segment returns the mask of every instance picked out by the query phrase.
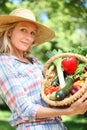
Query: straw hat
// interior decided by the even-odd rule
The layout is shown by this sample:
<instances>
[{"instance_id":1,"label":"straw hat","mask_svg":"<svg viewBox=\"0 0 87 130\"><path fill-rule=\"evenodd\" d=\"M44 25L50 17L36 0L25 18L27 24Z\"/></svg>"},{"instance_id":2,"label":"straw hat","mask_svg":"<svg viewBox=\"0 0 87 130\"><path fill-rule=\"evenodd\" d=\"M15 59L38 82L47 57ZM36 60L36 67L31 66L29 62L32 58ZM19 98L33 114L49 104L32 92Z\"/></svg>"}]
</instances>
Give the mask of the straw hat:
<instances>
[{"instance_id":1,"label":"straw hat","mask_svg":"<svg viewBox=\"0 0 87 130\"><path fill-rule=\"evenodd\" d=\"M36 45L41 44L50 40L55 36L55 33L49 28L37 22L34 15L30 10L23 8L18 8L20 9L16 9L12 11L9 15L1 15L0 18L0 26L5 25L9 25L7 24L23 21L28 21L33 23L36 24L37 28L38 28L37 35L35 41L35 43Z\"/></svg>"}]
</instances>

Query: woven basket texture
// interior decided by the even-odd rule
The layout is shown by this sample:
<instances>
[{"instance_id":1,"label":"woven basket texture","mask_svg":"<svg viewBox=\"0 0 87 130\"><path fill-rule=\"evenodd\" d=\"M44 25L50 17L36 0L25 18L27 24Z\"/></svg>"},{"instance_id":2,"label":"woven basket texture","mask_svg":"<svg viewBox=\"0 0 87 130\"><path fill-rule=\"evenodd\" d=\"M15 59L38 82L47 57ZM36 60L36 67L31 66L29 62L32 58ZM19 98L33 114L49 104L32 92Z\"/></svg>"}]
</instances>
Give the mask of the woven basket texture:
<instances>
[{"instance_id":1,"label":"woven basket texture","mask_svg":"<svg viewBox=\"0 0 87 130\"><path fill-rule=\"evenodd\" d=\"M52 57L45 63L43 72L44 76L44 80L42 84L41 91L41 96L44 101L49 105L55 107L60 107L69 106L74 102L80 98L87 90L87 78L85 78L85 81L83 87L73 95L71 95L67 97L60 101L53 101L48 98L44 92L44 90L50 86L52 81L54 80L57 74L56 70L54 66L53 64L52 66L52 62L57 59L60 58L71 57L75 57L79 60L85 63L87 63L87 58L81 55L72 53L61 53L63 54L59 54Z\"/></svg>"}]
</instances>

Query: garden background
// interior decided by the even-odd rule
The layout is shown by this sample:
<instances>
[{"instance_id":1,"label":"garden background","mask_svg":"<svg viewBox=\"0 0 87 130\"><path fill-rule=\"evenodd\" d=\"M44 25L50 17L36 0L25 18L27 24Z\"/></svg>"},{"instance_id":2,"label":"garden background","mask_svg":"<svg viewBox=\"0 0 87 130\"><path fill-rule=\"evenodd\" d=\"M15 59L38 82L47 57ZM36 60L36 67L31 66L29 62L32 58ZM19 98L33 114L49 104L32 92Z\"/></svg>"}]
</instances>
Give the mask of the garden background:
<instances>
[{"instance_id":1,"label":"garden background","mask_svg":"<svg viewBox=\"0 0 87 130\"><path fill-rule=\"evenodd\" d=\"M3 15L7 14L11 11L16 8L23 7L27 8L32 10L36 15L37 20L45 25L46 25L55 31L55 38L49 42L47 42L41 45L34 48L33 48L32 52L34 52L32 54L39 58L44 63L45 63L47 59L46 55L45 55L48 50L58 49L62 49L65 52L70 50L75 49L79 47L86 47L87 45L87 0L49 0L51 1L43 0L0 0L0 14ZM64 116L63 115L63 120L64 124L68 127L69 130L86 130L87 128L87 113L83 114L85 115ZM1 99L0 100L0 130L15 130L15 128L12 128L9 124L9 120L11 113L7 106L3 103Z\"/></svg>"}]
</instances>

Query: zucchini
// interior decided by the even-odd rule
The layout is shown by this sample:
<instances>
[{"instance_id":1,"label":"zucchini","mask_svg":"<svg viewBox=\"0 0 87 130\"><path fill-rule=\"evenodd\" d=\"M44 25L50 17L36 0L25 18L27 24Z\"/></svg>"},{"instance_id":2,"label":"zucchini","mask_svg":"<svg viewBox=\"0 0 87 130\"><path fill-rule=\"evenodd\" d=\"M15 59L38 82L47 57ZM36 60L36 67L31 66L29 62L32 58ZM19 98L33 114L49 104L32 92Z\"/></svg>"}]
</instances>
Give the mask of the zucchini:
<instances>
[{"instance_id":1,"label":"zucchini","mask_svg":"<svg viewBox=\"0 0 87 130\"><path fill-rule=\"evenodd\" d=\"M66 96L68 96L72 88L73 83L73 79L71 77L67 77L66 80L66 86L65 84L64 88L61 89L56 92L56 99L59 101L63 100Z\"/></svg>"},{"instance_id":2,"label":"zucchini","mask_svg":"<svg viewBox=\"0 0 87 130\"><path fill-rule=\"evenodd\" d=\"M57 86L59 85L59 80L57 76L52 82L51 85L56 87Z\"/></svg>"}]
</instances>

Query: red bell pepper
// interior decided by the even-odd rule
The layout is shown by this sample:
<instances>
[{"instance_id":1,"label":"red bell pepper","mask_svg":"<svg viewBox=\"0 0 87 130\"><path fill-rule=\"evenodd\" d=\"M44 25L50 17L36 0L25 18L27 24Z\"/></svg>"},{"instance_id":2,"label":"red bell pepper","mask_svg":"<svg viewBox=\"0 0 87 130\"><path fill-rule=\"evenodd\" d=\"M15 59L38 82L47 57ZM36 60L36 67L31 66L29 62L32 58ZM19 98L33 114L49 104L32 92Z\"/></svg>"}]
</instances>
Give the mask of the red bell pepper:
<instances>
[{"instance_id":1,"label":"red bell pepper","mask_svg":"<svg viewBox=\"0 0 87 130\"><path fill-rule=\"evenodd\" d=\"M74 74L75 70L76 72L77 67L77 63L78 65L77 60L75 57L66 57L68 58L64 58L62 61L62 66L65 72L70 75Z\"/></svg>"}]
</instances>

